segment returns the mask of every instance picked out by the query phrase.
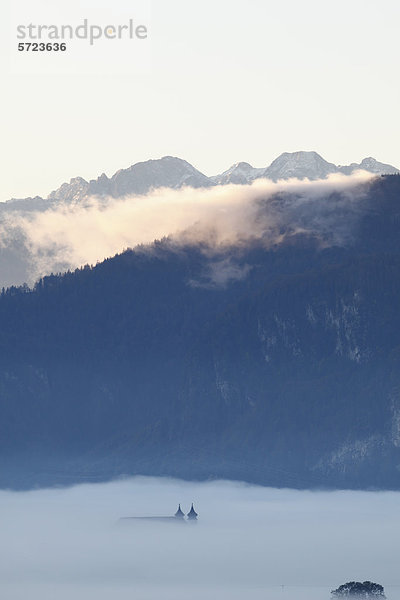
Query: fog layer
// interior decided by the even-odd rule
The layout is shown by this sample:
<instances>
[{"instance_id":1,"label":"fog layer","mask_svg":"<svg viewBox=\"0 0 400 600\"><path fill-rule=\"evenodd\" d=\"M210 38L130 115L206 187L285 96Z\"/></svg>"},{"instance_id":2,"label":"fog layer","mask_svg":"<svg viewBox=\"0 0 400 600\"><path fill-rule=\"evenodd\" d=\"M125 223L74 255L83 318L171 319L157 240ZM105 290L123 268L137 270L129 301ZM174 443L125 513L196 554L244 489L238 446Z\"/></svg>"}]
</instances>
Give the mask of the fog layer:
<instances>
[{"instance_id":1,"label":"fog layer","mask_svg":"<svg viewBox=\"0 0 400 600\"><path fill-rule=\"evenodd\" d=\"M4 491L0 493L1 534L0 579L1 597L10 600L68 600L102 600L108 598L155 600L246 599L329 600L331 589L349 580L372 580L384 585L388 598L394 600L400 598L400 579L398 566L400 517L400 494L388 492L311 492L270 489L229 482L195 483L149 478L136 478L115 483L76 486L68 489L43 490L19 493ZM185 511L189 511L192 500L199 515L197 524L118 519L128 516L173 515L179 501Z\"/></svg>"},{"instance_id":2,"label":"fog layer","mask_svg":"<svg viewBox=\"0 0 400 600\"><path fill-rule=\"evenodd\" d=\"M23 247L30 260L30 284L42 275L95 263L138 244L149 244L168 235L178 243L202 243L211 248L240 244L252 239L263 239L266 246L278 243L289 233L305 232L323 237L326 243L344 244L352 234L351 224L366 190L366 183L374 177L369 173L360 171L350 176L334 174L322 181L294 180L275 182L264 179L255 180L251 185L229 185L203 189L184 188L179 190L169 189L157 189L145 196L118 198L89 198L83 203L57 205L43 212L15 213L5 216L0 224L0 249L12 248L16 240L23 240Z\"/></svg>"}]
</instances>

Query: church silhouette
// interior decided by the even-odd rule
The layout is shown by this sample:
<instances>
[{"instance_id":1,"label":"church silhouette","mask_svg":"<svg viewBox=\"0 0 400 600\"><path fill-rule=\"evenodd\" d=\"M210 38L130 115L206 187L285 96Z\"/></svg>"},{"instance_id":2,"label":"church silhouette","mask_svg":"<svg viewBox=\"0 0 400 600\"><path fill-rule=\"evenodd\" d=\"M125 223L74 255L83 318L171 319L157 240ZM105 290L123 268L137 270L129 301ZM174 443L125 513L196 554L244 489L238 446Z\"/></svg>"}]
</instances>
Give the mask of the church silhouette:
<instances>
[{"instance_id":1,"label":"church silhouette","mask_svg":"<svg viewBox=\"0 0 400 600\"><path fill-rule=\"evenodd\" d=\"M198 514L194 509L193 503L192 503L190 512L185 515L187 516L187 520L197 520ZM180 504L178 505L178 509L176 512L174 516L174 518L182 519L186 518L181 508Z\"/></svg>"},{"instance_id":2,"label":"church silhouette","mask_svg":"<svg viewBox=\"0 0 400 600\"><path fill-rule=\"evenodd\" d=\"M180 503L176 512L173 516L142 516L122 517L122 520L133 520L150 521L183 523L190 522L197 522L198 513L195 511L193 503L192 503L190 511L185 515L181 508Z\"/></svg>"}]
</instances>

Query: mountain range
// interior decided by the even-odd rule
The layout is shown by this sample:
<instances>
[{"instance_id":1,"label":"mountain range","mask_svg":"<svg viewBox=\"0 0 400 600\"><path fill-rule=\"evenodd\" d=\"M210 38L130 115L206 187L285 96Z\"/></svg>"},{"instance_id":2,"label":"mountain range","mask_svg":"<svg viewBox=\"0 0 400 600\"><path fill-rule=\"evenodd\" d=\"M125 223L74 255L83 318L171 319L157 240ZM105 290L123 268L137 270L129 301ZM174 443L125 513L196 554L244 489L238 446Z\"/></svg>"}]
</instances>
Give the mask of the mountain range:
<instances>
[{"instance_id":1,"label":"mountain range","mask_svg":"<svg viewBox=\"0 0 400 600\"><path fill-rule=\"evenodd\" d=\"M133 474L174 476L192 479L229 478L276 486L400 489L400 175L386 175L363 184L362 194L356 198L345 191L328 191L326 197L298 203L296 196L281 193L272 201L276 211L289 210L289 218L276 224L280 242L266 245L261 237L229 248L210 249L203 244L182 244L166 239L129 250L94 266L43 278L31 289L26 286L5 289L0 298L0 486L18 488L101 480ZM309 222L312 215L318 227L315 231L295 225ZM259 218L270 205L259 204Z\"/></svg>"},{"instance_id":2,"label":"mountain range","mask_svg":"<svg viewBox=\"0 0 400 600\"><path fill-rule=\"evenodd\" d=\"M292 178L316 180L326 178L329 174L336 173L349 175L360 168L375 174L393 174L399 172L395 167L379 162L372 158L363 159L360 164L354 163L347 166L337 166L326 161L316 152L283 153L266 168L254 168L247 163L241 162L234 165L222 174L211 177L207 177L184 160L169 156L160 159L137 163L126 169L119 170L110 178L103 174L95 180L87 181L81 177L75 177L52 192L45 198L37 196L21 199L14 199L0 203L0 288L27 282L31 285L39 276L51 273L42 257L52 252L48 247L39 252L39 256L33 252L24 230L20 225L19 217L31 219L37 214L66 207L87 206L94 197L105 206L109 205L113 199L144 195L154 189L160 188L179 189L185 186L208 189L227 184L251 184L255 179L266 178L274 181ZM79 266L65 256L54 259L51 266L52 270L61 271Z\"/></svg>"},{"instance_id":3,"label":"mountain range","mask_svg":"<svg viewBox=\"0 0 400 600\"><path fill-rule=\"evenodd\" d=\"M263 168L255 168L244 162L235 163L226 171L216 176L208 177L196 169L186 161L172 156L166 156L160 159L137 163L126 169L119 170L110 179L104 173L94 180L87 181L81 177L72 178L69 183L65 183L48 195L46 199L39 197L20 199L12 199L5 203L0 204L0 212L20 210L43 210L60 203L72 203L81 202L91 196L119 198L124 196L147 194L150 190L163 187L176 189L186 186L197 188L229 184L248 184L261 177L275 181L293 178L314 180L326 178L329 174L340 173L348 175L360 169L376 174L394 174L399 172L398 168L379 162L373 158L365 158L359 163L353 163L347 166L337 166L324 160L317 152L301 152L284 153L272 162L270 166Z\"/></svg>"}]
</instances>

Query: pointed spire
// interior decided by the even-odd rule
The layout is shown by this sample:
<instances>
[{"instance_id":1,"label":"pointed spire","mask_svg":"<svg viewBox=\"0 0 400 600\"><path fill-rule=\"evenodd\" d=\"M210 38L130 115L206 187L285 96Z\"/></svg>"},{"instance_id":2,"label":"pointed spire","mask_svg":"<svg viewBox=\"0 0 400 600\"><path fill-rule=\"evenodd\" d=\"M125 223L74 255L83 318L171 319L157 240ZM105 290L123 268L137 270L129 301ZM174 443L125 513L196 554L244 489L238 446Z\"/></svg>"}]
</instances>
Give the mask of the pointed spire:
<instances>
[{"instance_id":1,"label":"pointed spire","mask_svg":"<svg viewBox=\"0 0 400 600\"><path fill-rule=\"evenodd\" d=\"M188 519L191 520L196 520L198 515L194 509L193 504L194 503L192 503L190 512L187 515Z\"/></svg>"},{"instance_id":2,"label":"pointed spire","mask_svg":"<svg viewBox=\"0 0 400 600\"><path fill-rule=\"evenodd\" d=\"M181 509L180 503L178 506L178 510L176 511L175 516L177 518L184 518L184 514L182 510Z\"/></svg>"}]
</instances>

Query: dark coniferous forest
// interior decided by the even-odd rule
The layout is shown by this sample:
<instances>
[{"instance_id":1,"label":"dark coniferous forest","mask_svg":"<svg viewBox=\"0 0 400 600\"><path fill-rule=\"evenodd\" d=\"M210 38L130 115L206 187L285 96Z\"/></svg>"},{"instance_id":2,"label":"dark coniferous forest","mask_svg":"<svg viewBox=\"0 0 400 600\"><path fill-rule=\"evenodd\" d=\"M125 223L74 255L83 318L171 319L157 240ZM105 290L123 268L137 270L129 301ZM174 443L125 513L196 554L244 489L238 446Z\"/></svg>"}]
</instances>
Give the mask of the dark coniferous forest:
<instances>
[{"instance_id":1,"label":"dark coniferous forest","mask_svg":"<svg viewBox=\"0 0 400 600\"><path fill-rule=\"evenodd\" d=\"M18 488L108 479L129 474L164 475L195 479L231 478L273 486L306 487L385 488L400 489L400 176L384 176L372 182L356 216L351 213L351 236L342 243L326 243L317 235L294 232L277 245L266 245L262 239L211 252L202 245L183 245L166 239L122 253L95 266L41 279L32 289L25 286L3 290L0 301L0 485ZM346 220L346 208L337 216Z\"/></svg>"}]
</instances>

